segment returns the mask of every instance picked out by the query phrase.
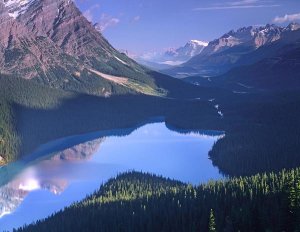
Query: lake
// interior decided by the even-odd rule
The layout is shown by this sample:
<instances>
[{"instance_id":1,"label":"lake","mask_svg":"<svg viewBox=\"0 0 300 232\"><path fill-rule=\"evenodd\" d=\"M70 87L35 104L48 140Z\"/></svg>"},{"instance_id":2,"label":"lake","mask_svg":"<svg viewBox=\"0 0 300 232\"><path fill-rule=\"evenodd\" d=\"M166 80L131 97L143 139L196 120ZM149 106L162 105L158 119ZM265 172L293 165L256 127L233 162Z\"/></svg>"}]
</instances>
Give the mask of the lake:
<instances>
[{"instance_id":1,"label":"lake","mask_svg":"<svg viewBox=\"0 0 300 232\"><path fill-rule=\"evenodd\" d=\"M25 159L14 163L0 169L1 186L0 191L0 230L9 230L48 216L53 213L81 199L97 190L101 184L120 173L131 170L147 172L194 184L215 180L223 178L216 167L214 167L208 157L208 153L216 141L224 136L224 132L210 131L199 131L195 132L181 131L167 128L164 122L144 124L138 128L100 132L66 138L51 142L42 146Z\"/></svg>"}]
</instances>

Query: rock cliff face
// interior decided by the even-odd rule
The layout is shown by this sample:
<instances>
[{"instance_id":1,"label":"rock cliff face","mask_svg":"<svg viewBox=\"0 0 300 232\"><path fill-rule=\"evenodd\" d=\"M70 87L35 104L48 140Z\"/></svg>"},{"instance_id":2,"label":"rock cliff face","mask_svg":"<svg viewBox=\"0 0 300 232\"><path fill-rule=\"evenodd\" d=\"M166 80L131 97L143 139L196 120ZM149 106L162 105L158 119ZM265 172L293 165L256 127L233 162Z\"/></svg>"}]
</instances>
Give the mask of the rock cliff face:
<instances>
[{"instance_id":1,"label":"rock cliff face","mask_svg":"<svg viewBox=\"0 0 300 232\"><path fill-rule=\"evenodd\" d=\"M235 31L234 30L230 31L219 38L212 41L203 50L200 54L194 57L187 62L175 68L166 71L165 73L171 75L180 77L179 73L183 73L187 76L211 76L209 77L220 75L225 73L231 69L238 66L252 64L260 60L274 55L277 49L281 47L285 44L292 43L300 39L300 25L296 23L292 23L286 27L281 27L274 25L267 24L266 26L254 27L253 26L241 28Z\"/></svg>"},{"instance_id":2,"label":"rock cliff face","mask_svg":"<svg viewBox=\"0 0 300 232\"><path fill-rule=\"evenodd\" d=\"M245 27L241 28L236 31L233 30L225 34L221 37L209 43L209 44L204 50L202 54L205 55L211 55L215 53L221 52L233 47L242 45L242 46L250 48L254 50L260 47L273 42L281 38L281 35L284 30L284 28L275 25L271 25L267 24L266 26L256 27L251 26L249 27Z\"/></svg>"},{"instance_id":3,"label":"rock cliff face","mask_svg":"<svg viewBox=\"0 0 300 232\"><path fill-rule=\"evenodd\" d=\"M147 75L144 69L125 55L120 53L111 46L108 42L93 26L82 14L72 0L0 0L0 23L1 27L0 42L0 65L1 73L34 80L52 87L96 94L100 95L107 94L117 83L111 80L107 80L100 75L96 75L97 72L108 74L117 77L126 77L131 79L138 85L144 84L148 87L155 89L156 87L152 78ZM135 91L130 85L124 86L119 86L119 88L128 89Z\"/></svg>"}]
</instances>

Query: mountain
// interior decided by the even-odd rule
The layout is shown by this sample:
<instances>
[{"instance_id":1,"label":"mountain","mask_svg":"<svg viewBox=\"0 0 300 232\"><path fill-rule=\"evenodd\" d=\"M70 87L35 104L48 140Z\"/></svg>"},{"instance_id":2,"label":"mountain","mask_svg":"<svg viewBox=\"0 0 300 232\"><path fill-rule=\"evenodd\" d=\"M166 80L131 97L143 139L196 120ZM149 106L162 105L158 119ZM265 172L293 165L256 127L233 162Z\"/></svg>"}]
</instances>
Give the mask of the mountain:
<instances>
[{"instance_id":1,"label":"mountain","mask_svg":"<svg viewBox=\"0 0 300 232\"><path fill-rule=\"evenodd\" d=\"M281 27L274 25L267 24L266 26L255 27L253 26L240 28L236 31L233 30L225 34L219 38L210 42L206 48L198 55L194 57L187 62L179 66L169 70L164 71L164 73L178 77L182 77L200 75L205 77L210 76L215 76L220 75L230 70L231 68L239 66L252 64L263 58L267 58L270 54L274 55L274 50L268 48L268 46L273 44L279 40L282 44L286 44L296 40L300 37L299 33L300 25L295 23L293 23L285 27ZM267 48L265 54L259 52L263 50L262 48ZM274 48L276 52L278 48Z\"/></svg>"},{"instance_id":2,"label":"mountain","mask_svg":"<svg viewBox=\"0 0 300 232\"><path fill-rule=\"evenodd\" d=\"M245 64L233 68L229 71L219 76L214 77L192 76L183 78L184 81L198 85L210 87L220 87L229 89L236 93L242 94L243 93L249 93L254 91L271 90L281 91L288 90L298 90L300 86L300 80L299 76L300 70L300 30L295 31L291 31L282 35L282 38L268 45L262 47L247 55L241 59ZM292 41L298 37L299 39Z\"/></svg>"},{"instance_id":3,"label":"mountain","mask_svg":"<svg viewBox=\"0 0 300 232\"><path fill-rule=\"evenodd\" d=\"M163 91L155 85L155 79L148 75L146 70L131 59L114 49L108 42L80 12L73 1L67 0L6 0L0 2L0 19L2 27L0 38L0 66L1 74L11 75L34 81L56 88L98 95L110 95L116 92L139 92L152 95L160 95Z\"/></svg>"},{"instance_id":4,"label":"mountain","mask_svg":"<svg viewBox=\"0 0 300 232\"><path fill-rule=\"evenodd\" d=\"M186 61L197 55L199 55L208 44L208 43L196 40L191 40L184 46L177 49L170 49L164 53L165 57L165 58L170 60L171 61L176 61L177 59L177 62ZM168 63L172 65L174 63L166 61L165 63L168 64Z\"/></svg>"},{"instance_id":5,"label":"mountain","mask_svg":"<svg viewBox=\"0 0 300 232\"><path fill-rule=\"evenodd\" d=\"M179 65L187 61L193 57L201 53L203 50L208 44L209 43L197 40L191 40L183 46L176 49L175 48L171 48L166 51L162 52L147 53L137 57L133 57L136 61L155 70L166 69L176 65Z\"/></svg>"},{"instance_id":6,"label":"mountain","mask_svg":"<svg viewBox=\"0 0 300 232\"><path fill-rule=\"evenodd\" d=\"M224 86L228 87L232 89L238 89L241 91L248 92L252 89L267 90L294 90L300 88L300 79L299 75L300 71L300 39L295 42L284 46L280 49L272 56L261 60L253 64L241 66L234 68L228 72L217 78L212 80L219 86Z\"/></svg>"}]
</instances>

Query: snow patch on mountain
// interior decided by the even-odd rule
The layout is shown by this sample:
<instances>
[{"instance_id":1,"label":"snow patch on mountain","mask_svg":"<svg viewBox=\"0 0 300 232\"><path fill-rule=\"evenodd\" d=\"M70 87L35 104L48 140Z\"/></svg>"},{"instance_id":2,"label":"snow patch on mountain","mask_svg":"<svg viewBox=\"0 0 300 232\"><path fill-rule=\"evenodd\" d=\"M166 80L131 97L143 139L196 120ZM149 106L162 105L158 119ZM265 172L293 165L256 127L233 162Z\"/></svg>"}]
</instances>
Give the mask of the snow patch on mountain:
<instances>
[{"instance_id":1,"label":"snow patch on mountain","mask_svg":"<svg viewBox=\"0 0 300 232\"><path fill-rule=\"evenodd\" d=\"M208 46L208 42L201 41L197 40L191 40L190 42L193 44L197 44L199 46L204 46L204 47Z\"/></svg>"},{"instance_id":2,"label":"snow patch on mountain","mask_svg":"<svg viewBox=\"0 0 300 232\"><path fill-rule=\"evenodd\" d=\"M29 7L35 0L3 0L4 7L5 6L8 10L8 12L9 16L15 19L19 17L22 14L26 12Z\"/></svg>"},{"instance_id":3,"label":"snow patch on mountain","mask_svg":"<svg viewBox=\"0 0 300 232\"><path fill-rule=\"evenodd\" d=\"M171 57L171 60L175 58L176 60L180 60L184 62L185 62L194 56L200 54L203 50L208 44L209 43L197 40L191 40L184 46L176 49L172 48L165 52L164 56L169 56L169 60Z\"/></svg>"},{"instance_id":4,"label":"snow patch on mountain","mask_svg":"<svg viewBox=\"0 0 300 232\"><path fill-rule=\"evenodd\" d=\"M232 30L225 34L221 37L209 43L207 47L204 50L202 54L205 55L211 55L239 45L244 45L248 47L252 47L255 49L280 39L284 28L278 26L273 24L273 25L268 24L265 26L254 26L244 27L237 30ZM293 28L297 28L296 24Z\"/></svg>"},{"instance_id":5,"label":"snow patch on mountain","mask_svg":"<svg viewBox=\"0 0 300 232\"><path fill-rule=\"evenodd\" d=\"M208 43L203 41L197 40L191 40L183 46L178 48L170 48L162 52L152 52L143 54L139 56L133 57L136 61L149 66L151 67L151 64L165 65L169 67L172 66L176 66L184 63L193 57L200 54L207 45L208 47Z\"/></svg>"},{"instance_id":6,"label":"snow patch on mountain","mask_svg":"<svg viewBox=\"0 0 300 232\"><path fill-rule=\"evenodd\" d=\"M116 56L113 57L120 62L125 65L128 65L128 63L127 63Z\"/></svg>"}]
</instances>

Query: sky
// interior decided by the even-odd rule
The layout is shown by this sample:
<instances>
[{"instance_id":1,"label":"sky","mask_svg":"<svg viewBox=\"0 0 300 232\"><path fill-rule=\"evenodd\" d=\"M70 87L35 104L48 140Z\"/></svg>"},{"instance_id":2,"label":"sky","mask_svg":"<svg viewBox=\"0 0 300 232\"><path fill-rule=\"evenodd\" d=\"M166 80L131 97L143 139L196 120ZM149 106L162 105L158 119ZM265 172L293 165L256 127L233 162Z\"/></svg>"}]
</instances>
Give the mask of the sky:
<instances>
[{"instance_id":1,"label":"sky","mask_svg":"<svg viewBox=\"0 0 300 232\"><path fill-rule=\"evenodd\" d=\"M210 41L219 37L232 29L237 29L244 26L270 24L274 23L283 26L291 22L300 22L300 0L75 0L78 7L91 22L98 23L97 27L113 46L118 49L123 49L135 54L140 54L180 47L190 40L195 39L205 41Z\"/></svg>"}]
</instances>

